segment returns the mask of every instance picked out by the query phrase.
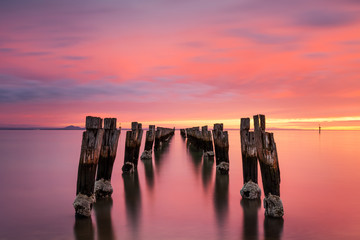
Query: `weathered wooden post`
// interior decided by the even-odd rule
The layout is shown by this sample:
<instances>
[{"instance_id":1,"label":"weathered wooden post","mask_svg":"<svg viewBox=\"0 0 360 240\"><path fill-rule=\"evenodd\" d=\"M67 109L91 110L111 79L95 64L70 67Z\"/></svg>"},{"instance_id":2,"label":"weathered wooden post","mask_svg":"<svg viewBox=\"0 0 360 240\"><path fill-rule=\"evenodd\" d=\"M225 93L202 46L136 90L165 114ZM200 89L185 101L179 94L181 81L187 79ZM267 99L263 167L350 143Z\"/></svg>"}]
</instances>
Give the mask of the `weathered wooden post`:
<instances>
[{"instance_id":1,"label":"weathered wooden post","mask_svg":"<svg viewBox=\"0 0 360 240\"><path fill-rule=\"evenodd\" d=\"M155 137L155 125L149 125L149 129L146 133L146 139L145 144L144 151L141 156L141 159L144 160L152 159L152 150Z\"/></svg>"},{"instance_id":2,"label":"weathered wooden post","mask_svg":"<svg viewBox=\"0 0 360 240\"><path fill-rule=\"evenodd\" d=\"M223 124L217 124L219 123L215 124L214 125L213 132L213 136L215 149L216 163L216 167L219 172L223 174L228 174L229 168L229 159L228 152L229 150L228 133L227 131L223 131Z\"/></svg>"},{"instance_id":3,"label":"weathered wooden post","mask_svg":"<svg viewBox=\"0 0 360 240\"><path fill-rule=\"evenodd\" d=\"M118 142L120 134L120 130L116 130L116 118L104 118L104 132L101 150L99 160L96 180L95 185L95 193L97 198L101 198L104 197L111 196L113 189L111 185L111 179L114 162L116 157Z\"/></svg>"},{"instance_id":4,"label":"weathered wooden post","mask_svg":"<svg viewBox=\"0 0 360 240\"><path fill-rule=\"evenodd\" d=\"M170 140L173 135L174 135L175 129L176 128L167 128L157 127L157 130L155 134L155 139L154 150L158 150L161 148L162 144Z\"/></svg>"},{"instance_id":5,"label":"weathered wooden post","mask_svg":"<svg viewBox=\"0 0 360 240\"><path fill-rule=\"evenodd\" d=\"M213 159L214 155L214 151L213 147L212 138L211 132L208 130L208 126L203 126L201 131L203 144L204 155L204 159Z\"/></svg>"},{"instance_id":6,"label":"weathered wooden post","mask_svg":"<svg viewBox=\"0 0 360 240\"><path fill-rule=\"evenodd\" d=\"M103 138L104 132L102 128L102 118L97 117L86 116L86 131L83 132L82 143L78 170L77 187L76 193L77 195L73 204L76 214L80 216L90 217L92 205L95 200L94 192L95 178L96 170L99 159Z\"/></svg>"},{"instance_id":7,"label":"weathered wooden post","mask_svg":"<svg viewBox=\"0 0 360 240\"><path fill-rule=\"evenodd\" d=\"M163 128L157 127L156 134L155 132L155 137L154 150L158 150L160 147L161 143L161 139Z\"/></svg>"},{"instance_id":8,"label":"weathered wooden post","mask_svg":"<svg viewBox=\"0 0 360 240\"><path fill-rule=\"evenodd\" d=\"M137 128L136 126L135 128L136 124L134 124L134 128L133 128L134 130L132 131L137 131L136 146L135 152L136 166L137 168L137 163L139 158L141 142L143 133L142 125L141 123L137 123Z\"/></svg>"},{"instance_id":9,"label":"weathered wooden post","mask_svg":"<svg viewBox=\"0 0 360 240\"><path fill-rule=\"evenodd\" d=\"M183 138L186 138L186 133L185 129L180 129L180 133Z\"/></svg>"},{"instance_id":10,"label":"weathered wooden post","mask_svg":"<svg viewBox=\"0 0 360 240\"><path fill-rule=\"evenodd\" d=\"M241 121L240 131L241 139L242 162L243 168L243 179L244 185L240 192L243 198L251 199L255 199L260 198L261 194L261 190L257 183L258 182L257 159L257 151L255 143L255 132L249 132L250 126L250 118L242 118Z\"/></svg>"},{"instance_id":11,"label":"weathered wooden post","mask_svg":"<svg viewBox=\"0 0 360 240\"><path fill-rule=\"evenodd\" d=\"M271 217L282 217L284 213L283 206L282 202L280 198L280 174L277 151L276 146L274 139L273 133L265 132L265 115L255 115L254 118L255 142L261 171L263 185L265 196L264 201L265 215Z\"/></svg>"},{"instance_id":12,"label":"weathered wooden post","mask_svg":"<svg viewBox=\"0 0 360 240\"><path fill-rule=\"evenodd\" d=\"M139 153L141 142L143 130L142 129L142 125L136 122L132 122L132 129L131 131L127 131L126 136L125 147L124 160L124 164L122 168L123 173L130 173L134 172L137 168Z\"/></svg>"}]
</instances>

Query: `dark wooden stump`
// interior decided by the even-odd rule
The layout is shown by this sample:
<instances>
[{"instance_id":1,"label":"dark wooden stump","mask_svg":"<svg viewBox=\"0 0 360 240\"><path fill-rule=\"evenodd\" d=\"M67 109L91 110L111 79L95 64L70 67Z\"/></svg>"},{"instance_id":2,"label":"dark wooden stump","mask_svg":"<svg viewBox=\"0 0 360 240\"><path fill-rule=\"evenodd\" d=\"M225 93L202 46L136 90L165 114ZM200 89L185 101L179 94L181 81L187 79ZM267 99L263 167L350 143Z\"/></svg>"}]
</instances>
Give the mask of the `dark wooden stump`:
<instances>
[{"instance_id":1,"label":"dark wooden stump","mask_svg":"<svg viewBox=\"0 0 360 240\"><path fill-rule=\"evenodd\" d=\"M211 132L208 130L208 126L203 126L202 129L201 133L202 133L203 148L204 152L212 152L214 151L213 147L212 136Z\"/></svg>"},{"instance_id":2,"label":"dark wooden stump","mask_svg":"<svg viewBox=\"0 0 360 240\"><path fill-rule=\"evenodd\" d=\"M229 162L229 155L228 157L229 148L228 133L227 131L223 131L223 124L214 124L213 135L214 144L215 148L216 164L217 165L218 165L222 162Z\"/></svg>"},{"instance_id":3,"label":"dark wooden stump","mask_svg":"<svg viewBox=\"0 0 360 240\"><path fill-rule=\"evenodd\" d=\"M155 125L151 125L150 124L149 129L146 133L146 137L145 146L144 150L152 150L155 137Z\"/></svg>"},{"instance_id":4,"label":"dark wooden stump","mask_svg":"<svg viewBox=\"0 0 360 240\"><path fill-rule=\"evenodd\" d=\"M112 194L111 177L114 163L116 156L120 131L116 129L116 118L104 118L104 133L100 155L99 160L95 188L96 197L99 198L109 196Z\"/></svg>"},{"instance_id":5,"label":"dark wooden stump","mask_svg":"<svg viewBox=\"0 0 360 240\"><path fill-rule=\"evenodd\" d=\"M144 151L141 156L142 161L143 160L152 159L152 150L155 137L155 125L151 125L150 124L149 129L146 133L146 137Z\"/></svg>"},{"instance_id":6,"label":"dark wooden stump","mask_svg":"<svg viewBox=\"0 0 360 240\"><path fill-rule=\"evenodd\" d=\"M244 184L251 180L252 182L257 183L258 181L257 154L257 152L255 144L255 136L254 132L249 132L250 126L250 119L248 118L242 118L241 121L241 126L240 130L241 140L242 160L243 170L243 182Z\"/></svg>"},{"instance_id":7,"label":"dark wooden stump","mask_svg":"<svg viewBox=\"0 0 360 240\"><path fill-rule=\"evenodd\" d=\"M282 202L280 198L280 174L277 151L276 146L274 139L273 133L265 132L265 115L254 115L255 141L260 166L265 197L264 201L265 215L271 217L281 218L284 213L283 206Z\"/></svg>"},{"instance_id":8,"label":"dark wooden stump","mask_svg":"<svg viewBox=\"0 0 360 240\"><path fill-rule=\"evenodd\" d=\"M155 135L155 139L154 150L158 150L161 148L162 144L169 141L174 134L175 130L175 128L169 128L157 127L157 130Z\"/></svg>"},{"instance_id":9,"label":"dark wooden stump","mask_svg":"<svg viewBox=\"0 0 360 240\"><path fill-rule=\"evenodd\" d=\"M132 122L132 129L131 131L127 131L126 135L125 148L124 158L124 162L123 169L122 167L123 172L132 172L137 168L138 162L139 153L141 142L143 130L142 129L142 125L136 122ZM131 165L134 169L129 169L127 168ZM132 164L127 164L127 163L131 163Z\"/></svg>"},{"instance_id":10,"label":"dark wooden stump","mask_svg":"<svg viewBox=\"0 0 360 240\"><path fill-rule=\"evenodd\" d=\"M265 132L265 115L255 115L254 118L255 142L261 171L263 185L265 196L269 194L280 196L280 173L277 152L276 145L274 139L273 133Z\"/></svg>"},{"instance_id":11,"label":"dark wooden stump","mask_svg":"<svg viewBox=\"0 0 360 240\"><path fill-rule=\"evenodd\" d=\"M183 138L186 138L186 133L185 129L180 129L180 133Z\"/></svg>"},{"instance_id":12,"label":"dark wooden stump","mask_svg":"<svg viewBox=\"0 0 360 240\"><path fill-rule=\"evenodd\" d=\"M97 117L86 116L86 129L83 133L81 149L78 171L77 186L76 192L77 196L74 202L74 207L77 214L83 216L89 217L92 204L94 200L94 194L95 176L100 154L103 139L104 131L102 128L102 119Z\"/></svg>"}]
</instances>

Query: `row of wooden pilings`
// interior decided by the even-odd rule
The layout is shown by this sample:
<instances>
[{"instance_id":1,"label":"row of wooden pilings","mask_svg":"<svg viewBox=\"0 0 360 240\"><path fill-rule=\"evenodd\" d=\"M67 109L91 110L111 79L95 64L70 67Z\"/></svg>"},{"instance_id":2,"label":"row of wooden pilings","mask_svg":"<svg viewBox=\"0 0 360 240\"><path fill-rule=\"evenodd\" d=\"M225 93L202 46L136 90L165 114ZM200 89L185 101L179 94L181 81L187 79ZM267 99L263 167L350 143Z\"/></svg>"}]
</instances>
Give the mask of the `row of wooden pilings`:
<instances>
[{"instance_id":1,"label":"row of wooden pilings","mask_svg":"<svg viewBox=\"0 0 360 240\"><path fill-rule=\"evenodd\" d=\"M116 129L116 118L104 118L104 128L102 128L102 118L87 116L86 121L86 130L83 134L78 172L76 196L74 207L77 215L90 216L93 202L98 198L106 197L112 194L111 178L113 166L115 160L120 133L120 129ZM273 134L265 131L265 115L254 115L254 132L250 131L250 118L242 118L240 128L244 186L240 192L242 197L248 199L259 199L261 195L261 190L258 185L257 163L259 162L265 196L264 201L265 215L273 217L282 217L284 213L282 202L280 198L280 173L276 146ZM204 157L209 160L216 158L216 169L221 174L229 174L229 147L228 132L223 130L223 124L214 124L212 135L207 126L201 128L195 127L180 130L181 136L188 139L188 143L198 148L203 149ZM130 174L137 170L139 154L143 131L141 123L133 122L130 130L126 134L123 174ZM155 125L150 125L146 135L144 151L140 158L144 160L152 158L152 149L157 150L174 135L175 129L158 127L155 132Z\"/></svg>"},{"instance_id":2,"label":"row of wooden pilings","mask_svg":"<svg viewBox=\"0 0 360 240\"><path fill-rule=\"evenodd\" d=\"M85 125L86 129L83 133L78 171L76 197L73 204L77 216L90 217L93 203L98 199L111 196L113 192L111 184L111 177L114 163L116 156L119 138L121 130L116 128L116 118L104 118L104 129L102 126L103 120L98 117L87 116ZM122 168L123 174L131 174L138 170L137 168L143 131L141 123L132 122L131 126L131 130L126 132L124 160L124 164ZM140 158L144 160L152 159L152 154L153 144L155 150L160 150L165 141L169 141L174 134L175 129L158 127L155 132L155 125L150 125L146 135L144 151Z\"/></svg>"},{"instance_id":3,"label":"row of wooden pilings","mask_svg":"<svg viewBox=\"0 0 360 240\"><path fill-rule=\"evenodd\" d=\"M243 172L243 179L244 185L240 192L243 198L257 201L261 196L261 190L258 184L258 161L259 163L261 172L263 187L265 195L264 201L265 215L271 217L282 217L284 214L283 205L280 196L280 174L277 151L273 133L265 132L265 116L263 115L253 115L254 123L254 131L250 131L250 118L242 118L240 127L241 145ZM213 149L215 149L216 167L217 171L221 174L229 174L229 147L228 132L223 130L223 124L216 123L213 128L212 138L207 126L203 126L200 131L200 127L195 127L184 129L180 129L181 136L187 139L189 144L203 150L204 161L213 159L214 155Z\"/></svg>"}]
</instances>

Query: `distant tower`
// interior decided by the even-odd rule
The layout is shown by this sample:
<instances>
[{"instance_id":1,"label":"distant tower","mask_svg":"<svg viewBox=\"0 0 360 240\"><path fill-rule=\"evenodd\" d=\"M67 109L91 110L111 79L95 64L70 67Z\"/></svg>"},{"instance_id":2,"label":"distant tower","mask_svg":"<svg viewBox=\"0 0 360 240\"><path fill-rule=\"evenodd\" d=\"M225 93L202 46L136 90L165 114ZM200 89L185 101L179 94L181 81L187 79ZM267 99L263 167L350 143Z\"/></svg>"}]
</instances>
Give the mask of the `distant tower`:
<instances>
[{"instance_id":1,"label":"distant tower","mask_svg":"<svg viewBox=\"0 0 360 240\"><path fill-rule=\"evenodd\" d=\"M321 126L319 124L319 135L321 132Z\"/></svg>"}]
</instances>

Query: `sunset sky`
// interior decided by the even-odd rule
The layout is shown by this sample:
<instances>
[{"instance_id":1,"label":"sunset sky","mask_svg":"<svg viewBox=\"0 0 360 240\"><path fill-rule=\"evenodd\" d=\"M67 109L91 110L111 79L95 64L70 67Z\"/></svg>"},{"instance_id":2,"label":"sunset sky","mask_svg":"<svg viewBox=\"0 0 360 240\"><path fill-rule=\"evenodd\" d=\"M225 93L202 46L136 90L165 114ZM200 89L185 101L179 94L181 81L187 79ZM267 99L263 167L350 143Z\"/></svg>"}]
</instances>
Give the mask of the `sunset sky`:
<instances>
[{"instance_id":1,"label":"sunset sky","mask_svg":"<svg viewBox=\"0 0 360 240\"><path fill-rule=\"evenodd\" d=\"M360 129L360 0L303 0L299 1L279 0L181 0L130 0L63 0L59 1L39 0L0 0L0 126L51 126L84 125L85 116L116 117L126 128L131 121L181 127L213 123L222 120L226 127L238 127L240 118L260 113L265 114L270 127L315 129L321 124L324 129Z\"/></svg>"}]
</instances>

